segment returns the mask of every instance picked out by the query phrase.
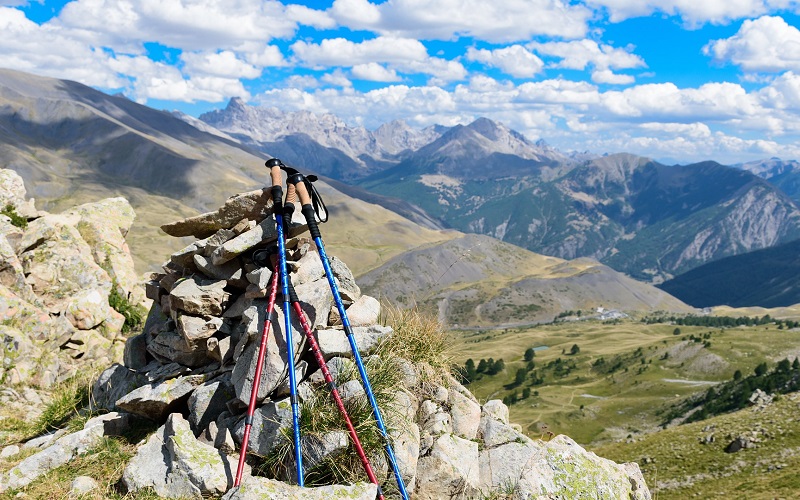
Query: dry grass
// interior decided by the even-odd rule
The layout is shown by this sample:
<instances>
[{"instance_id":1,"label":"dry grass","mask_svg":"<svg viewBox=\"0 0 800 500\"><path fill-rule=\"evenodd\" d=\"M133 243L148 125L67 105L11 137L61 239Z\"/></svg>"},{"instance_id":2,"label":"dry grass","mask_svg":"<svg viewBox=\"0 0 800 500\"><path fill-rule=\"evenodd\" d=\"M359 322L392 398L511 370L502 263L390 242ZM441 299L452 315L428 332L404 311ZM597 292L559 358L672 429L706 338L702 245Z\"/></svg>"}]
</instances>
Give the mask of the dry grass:
<instances>
[{"instance_id":1,"label":"dry grass","mask_svg":"<svg viewBox=\"0 0 800 500\"><path fill-rule=\"evenodd\" d=\"M453 361L453 347L459 340L453 337L438 320L434 315L421 312L417 308L405 309L390 304L382 304L383 324L393 327L394 333L385 340L379 348L382 356L403 358L417 365L423 365L423 369L419 374L421 381L441 385L448 379Z\"/></svg>"}]
</instances>

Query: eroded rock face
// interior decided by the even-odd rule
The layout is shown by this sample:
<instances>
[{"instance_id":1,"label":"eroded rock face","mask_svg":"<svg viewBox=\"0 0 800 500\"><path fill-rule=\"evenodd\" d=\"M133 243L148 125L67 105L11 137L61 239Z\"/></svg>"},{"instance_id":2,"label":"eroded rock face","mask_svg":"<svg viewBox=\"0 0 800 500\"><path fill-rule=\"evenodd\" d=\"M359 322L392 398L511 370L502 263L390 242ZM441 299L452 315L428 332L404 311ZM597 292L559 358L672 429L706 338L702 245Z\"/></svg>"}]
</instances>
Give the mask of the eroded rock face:
<instances>
[{"instance_id":1,"label":"eroded rock face","mask_svg":"<svg viewBox=\"0 0 800 500\"><path fill-rule=\"evenodd\" d=\"M60 214L41 212L33 208L33 200L26 200L23 180L13 171L0 168L0 206L10 205L19 217L17 221L0 214L0 322L14 330L4 336L6 355L0 369L0 380L16 383L32 383L45 387L65 379L88 366L107 366L121 357L124 337L120 334L125 318L110 306L109 297L112 288L135 304L144 300L144 292L135 273L132 259L124 239L136 215L124 198L112 198L82 205Z\"/></svg>"}]
</instances>

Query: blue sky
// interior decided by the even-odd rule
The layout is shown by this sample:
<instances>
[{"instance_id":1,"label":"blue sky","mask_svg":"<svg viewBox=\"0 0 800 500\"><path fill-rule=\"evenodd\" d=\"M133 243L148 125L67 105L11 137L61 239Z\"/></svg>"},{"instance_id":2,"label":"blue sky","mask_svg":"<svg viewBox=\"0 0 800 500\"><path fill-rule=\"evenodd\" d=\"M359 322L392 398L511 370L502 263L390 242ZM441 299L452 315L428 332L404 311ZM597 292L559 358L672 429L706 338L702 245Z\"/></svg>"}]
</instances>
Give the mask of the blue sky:
<instances>
[{"instance_id":1,"label":"blue sky","mask_svg":"<svg viewBox=\"0 0 800 500\"><path fill-rule=\"evenodd\" d=\"M251 104L335 114L348 124L372 128L398 118L415 127L462 124L483 116L499 121L535 140L542 139L564 151L629 152L680 163L713 159L728 164L775 156L787 159L800 159L800 2L793 0L510 0L490 2L483 0L342 0L291 2L247 0L100 0L44 1L0 0L0 66L47 76L75 80L110 93L121 92L136 101L158 109L179 110L194 115L225 106L231 97L240 97Z\"/></svg>"}]
</instances>

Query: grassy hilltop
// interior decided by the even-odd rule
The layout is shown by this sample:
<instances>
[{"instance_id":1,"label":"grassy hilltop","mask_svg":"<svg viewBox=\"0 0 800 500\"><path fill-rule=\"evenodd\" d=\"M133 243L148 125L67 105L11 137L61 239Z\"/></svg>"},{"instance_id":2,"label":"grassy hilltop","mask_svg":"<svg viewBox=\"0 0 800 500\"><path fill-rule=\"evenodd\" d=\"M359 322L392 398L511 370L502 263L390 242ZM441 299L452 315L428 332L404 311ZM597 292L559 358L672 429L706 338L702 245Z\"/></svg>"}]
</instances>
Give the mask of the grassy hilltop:
<instances>
[{"instance_id":1,"label":"grassy hilltop","mask_svg":"<svg viewBox=\"0 0 800 500\"><path fill-rule=\"evenodd\" d=\"M755 370L764 363L773 371L780 360L800 356L800 329L783 321L727 328L642 322L639 318L607 321L581 320L575 315L565 318L574 320L526 328L453 332L458 338L453 358L462 367L471 358L476 367L483 361L503 359L502 369L492 376L485 372L467 386L480 399L503 399L509 404L511 420L521 425L527 435L547 439L546 431L565 435L618 462L634 461L640 464L651 489L659 499L725 496L737 498L790 498L800 490L800 482L795 473L800 461L800 421L796 417L800 394L796 392L776 397L776 402L761 409L751 408L679 426L680 419L673 420L680 403L705 395L710 388L733 380L738 369L743 380L752 377ZM730 454L723 451L733 438L753 432L760 441L757 448ZM714 434L714 442L701 445L701 438Z\"/></svg>"}]
</instances>

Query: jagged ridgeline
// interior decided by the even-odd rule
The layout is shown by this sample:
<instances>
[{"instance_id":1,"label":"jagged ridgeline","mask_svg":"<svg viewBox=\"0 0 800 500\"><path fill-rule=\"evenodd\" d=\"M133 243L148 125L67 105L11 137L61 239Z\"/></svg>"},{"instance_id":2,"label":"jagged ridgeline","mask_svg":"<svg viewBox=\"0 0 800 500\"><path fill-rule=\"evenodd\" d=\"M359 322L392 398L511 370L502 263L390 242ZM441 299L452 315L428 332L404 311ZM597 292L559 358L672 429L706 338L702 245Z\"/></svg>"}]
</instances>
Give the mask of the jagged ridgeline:
<instances>
[{"instance_id":1,"label":"jagged ridgeline","mask_svg":"<svg viewBox=\"0 0 800 500\"><path fill-rule=\"evenodd\" d=\"M126 339L122 361L106 368L92 387L92 406L102 415L90 418L78 432L63 430L38 438L35 452L0 475L0 491L26 491L50 469L98 447L106 439L145 421L155 431L139 444L108 496L156 494L164 498L271 498L277 496L311 498L375 498L377 486L367 482L323 378L294 316L291 336L283 330L282 311L277 306L269 334L242 487L232 487L266 311L269 270L254 263L253 253L275 242L275 223L266 189L233 196L219 210L163 226L167 233L195 238L186 248L173 254L160 272L151 275L145 290L153 302L142 331ZM545 496L650 499L650 494L635 462L620 465L587 452L565 435L546 440L529 438L508 420L508 407L495 399L482 404L448 374L448 366L434 346L447 344L439 324L400 312L395 321L383 325L379 301L362 293L347 266L334 256L330 261L376 396L388 428L403 481L415 498L482 498L512 491L524 498ZM398 494L335 307L320 259L305 231L305 221L296 209L286 243L291 280L384 492L391 498ZM308 488L292 487L291 416L287 378L292 365L299 381L302 445ZM295 360L287 361L287 342L294 343Z\"/></svg>"}]
</instances>

